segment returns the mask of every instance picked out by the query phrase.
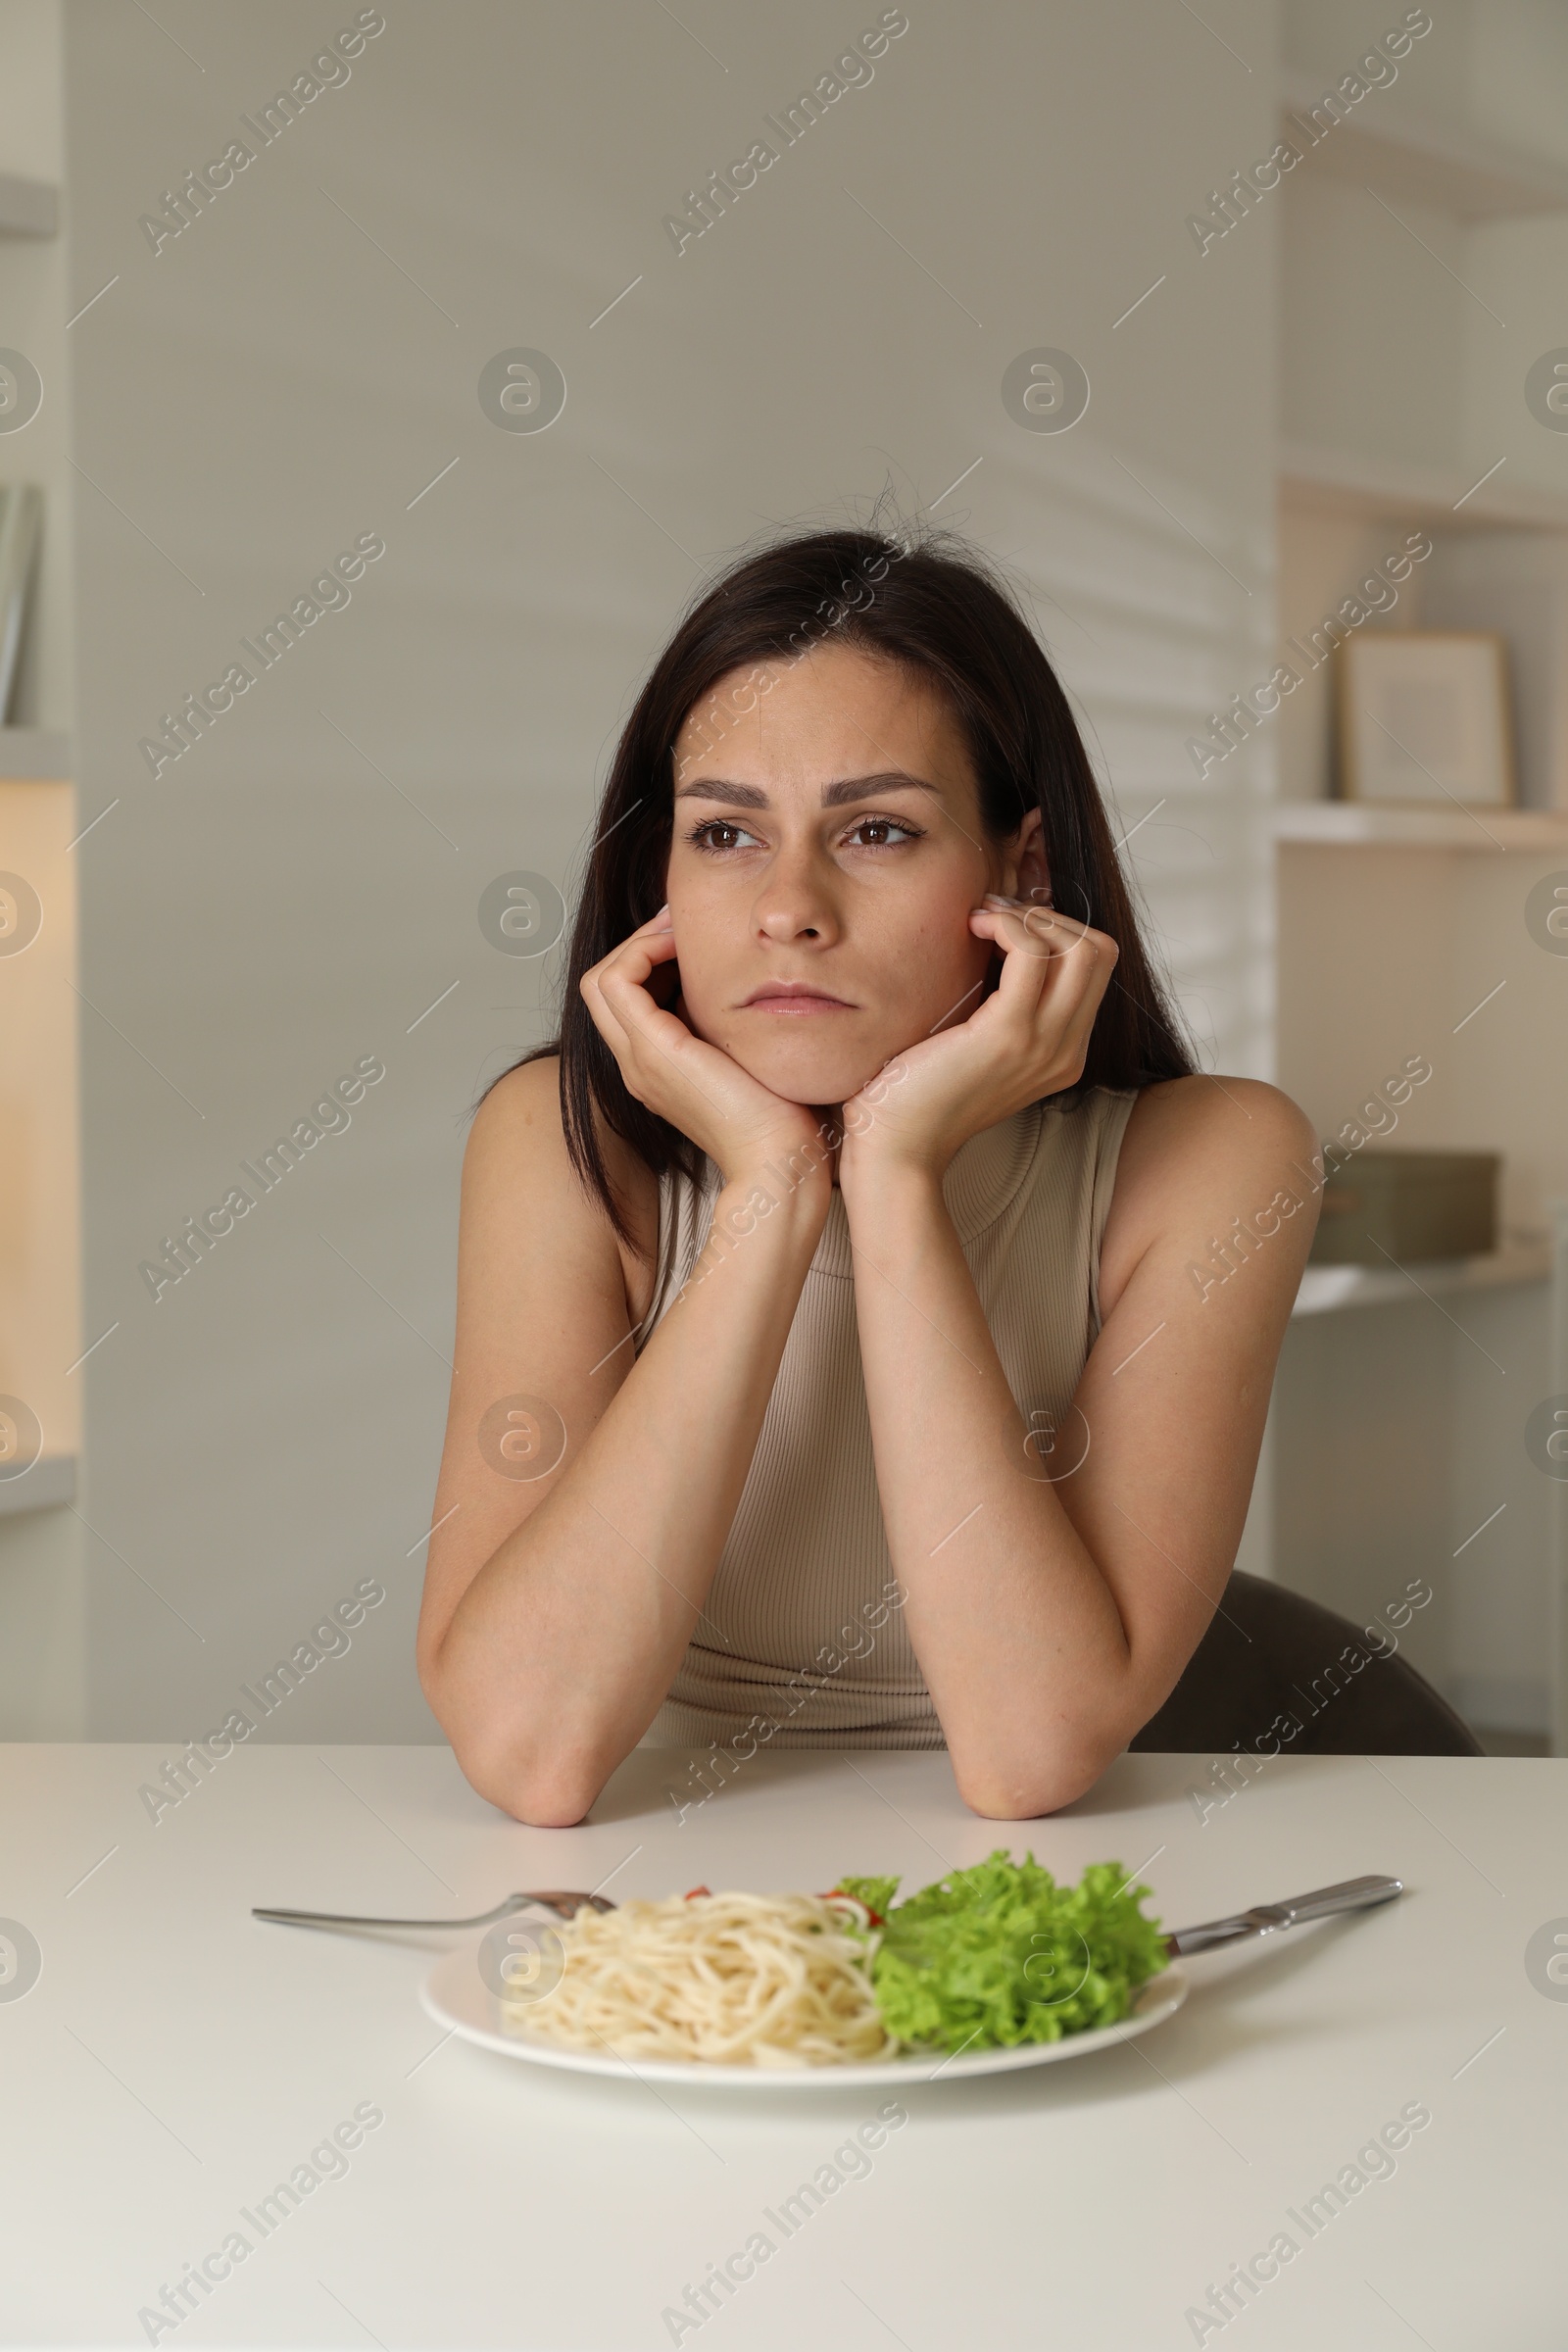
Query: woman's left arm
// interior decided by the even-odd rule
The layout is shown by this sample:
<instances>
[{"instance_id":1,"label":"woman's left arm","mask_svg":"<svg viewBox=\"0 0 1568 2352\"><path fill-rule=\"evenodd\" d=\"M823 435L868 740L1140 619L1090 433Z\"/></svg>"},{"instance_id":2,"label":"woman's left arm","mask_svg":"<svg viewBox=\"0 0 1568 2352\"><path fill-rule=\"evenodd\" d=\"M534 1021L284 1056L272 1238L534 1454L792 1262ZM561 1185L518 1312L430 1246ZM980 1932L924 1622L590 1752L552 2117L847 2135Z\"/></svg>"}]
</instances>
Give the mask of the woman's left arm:
<instances>
[{"instance_id":1,"label":"woman's left arm","mask_svg":"<svg viewBox=\"0 0 1568 2352\"><path fill-rule=\"evenodd\" d=\"M855 1245L858 1322L884 1522L911 1636L965 1800L980 1814L1017 1820L1052 1811L1081 1796L1167 1696L1205 1630L1235 1559L1255 1471L1275 1363L1317 1215L1310 1175L1315 1140L1301 1111L1274 1088L1252 1081L1189 1077L1146 1089L1129 1116L1100 1257L1101 1329L1052 1454L1013 1400L940 1186L955 1141L1075 1078L1115 954L1092 932L1040 967L1038 919L997 916L1004 983L962 1029L912 1049L847 1109L841 1178Z\"/></svg>"}]
</instances>

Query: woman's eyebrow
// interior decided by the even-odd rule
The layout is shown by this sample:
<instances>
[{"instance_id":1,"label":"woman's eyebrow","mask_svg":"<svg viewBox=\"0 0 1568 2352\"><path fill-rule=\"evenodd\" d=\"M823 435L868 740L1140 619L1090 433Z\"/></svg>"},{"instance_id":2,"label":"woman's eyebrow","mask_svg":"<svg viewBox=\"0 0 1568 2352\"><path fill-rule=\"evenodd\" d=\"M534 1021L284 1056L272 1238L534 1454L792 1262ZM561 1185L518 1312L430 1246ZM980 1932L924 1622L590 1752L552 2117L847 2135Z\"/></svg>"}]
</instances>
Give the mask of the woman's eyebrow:
<instances>
[{"instance_id":1,"label":"woman's eyebrow","mask_svg":"<svg viewBox=\"0 0 1568 2352\"><path fill-rule=\"evenodd\" d=\"M821 806L824 809L848 805L884 792L910 789L924 792L939 800L942 796L939 788L929 781L899 770L887 770L860 777L838 780L822 787ZM760 809L771 806L766 792L760 787L713 777L703 777L677 787L674 798L700 797L734 807Z\"/></svg>"},{"instance_id":2,"label":"woman's eyebrow","mask_svg":"<svg viewBox=\"0 0 1568 2352\"><path fill-rule=\"evenodd\" d=\"M924 792L939 800L943 797L935 783L901 770L886 770L861 777L840 780L823 788L821 802L823 808L837 807L889 791L911 789Z\"/></svg>"},{"instance_id":3,"label":"woman's eyebrow","mask_svg":"<svg viewBox=\"0 0 1568 2352\"><path fill-rule=\"evenodd\" d=\"M676 787L674 799L700 797L739 808L765 808L770 805L766 793L759 787L712 777L705 777Z\"/></svg>"}]
</instances>

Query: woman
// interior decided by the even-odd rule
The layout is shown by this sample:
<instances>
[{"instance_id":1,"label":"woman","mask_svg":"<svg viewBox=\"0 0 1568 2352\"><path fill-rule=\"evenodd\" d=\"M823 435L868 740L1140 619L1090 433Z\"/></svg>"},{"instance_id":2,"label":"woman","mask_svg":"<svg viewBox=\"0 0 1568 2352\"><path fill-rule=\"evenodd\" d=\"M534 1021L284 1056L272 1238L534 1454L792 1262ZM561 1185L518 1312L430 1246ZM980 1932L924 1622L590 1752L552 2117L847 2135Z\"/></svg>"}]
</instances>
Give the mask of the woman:
<instances>
[{"instance_id":1,"label":"woman","mask_svg":"<svg viewBox=\"0 0 1568 2352\"><path fill-rule=\"evenodd\" d=\"M997 1819L1036 1817L1080 1797L1172 1690L1225 1586L1246 1516L1277 1353L1311 1234L1288 1171L1315 1143L1298 1107L1267 1084L1197 1074L1150 967L1085 751L1048 661L1007 594L962 547L842 529L793 539L743 562L696 604L652 670L614 757L576 924L561 1037L491 1089L474 1123L464 1171L456 1370L418 1641L422 1685L473 1787L527 1823L575 1824L637 1742L721 1748L947 1746L965 1802Z\"/></svg>"}]
</instances>

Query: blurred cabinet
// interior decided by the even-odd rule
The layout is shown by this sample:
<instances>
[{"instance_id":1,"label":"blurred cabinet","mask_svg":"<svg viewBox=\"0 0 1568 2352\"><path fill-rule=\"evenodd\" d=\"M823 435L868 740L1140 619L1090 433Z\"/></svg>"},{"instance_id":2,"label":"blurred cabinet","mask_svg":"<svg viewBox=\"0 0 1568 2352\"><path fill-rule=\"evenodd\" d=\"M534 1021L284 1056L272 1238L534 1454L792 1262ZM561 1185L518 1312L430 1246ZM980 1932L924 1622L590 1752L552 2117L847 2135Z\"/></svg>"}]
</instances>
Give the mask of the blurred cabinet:
<instances>
[{"instance_id":1,"label":"blurred cabinet","mask_svg":"<svg viewBox=\"0 0 1568 2352\"><path fill-rule=\"evenodd\" d=\"M71 527L75 475L71 465L68 359L73 312L68 226L62 223L64 11L60 0L0 0L0 344L23 355L42 389L34 412L19 420L14 407L0 433L0 482L33 482L43 489L43 529L12 719L0 732L0 1722L9 1738L78 1738L84 1731L85 1527L74 1509L80 1444L80 1240L74 844L78 831L71 737L74 707ZM35 1441L39 1458L17 1470Z\"/></svg>"},{"instance_id":2,"label":"blurred cabinet","mask_svg":"<svg viewBox=\"0 0 1568 2352\"><path fill-rule=\"evenodd\" d=\"M63 778L0 774L0 1515L71 1500L80 1430L74 1368L79 1353L78 1172L74 891L72 861L75 796ZM0 729L0 770L18 763L18 752ZM33 745L24 744L19 763L39 765Z\"/></svg>"},{"instance_id":3,"label":"blurred cabinet","mask_svg":"<svg viewBox=\"0 0 1568 2352\"><path fill-rule=\"evenodd\" d=\"M1501 1152L1503 1247L1494 1259L1441 1269L1309 1269L1282 1358L1271 1427L1273 1569L1280 1579L1355 1617L1424 1576L1435 1601L1409 1628L1410 1657L1482 1726L1545 1737L1568 1753L1568 1616L1562 1486L1530 1453L1531 1416L1568 1386L1561 1200L1568 1195L1568 964L1531 915L1568 864L1568 439L1526 402L1528 370L1568 335L1542 290L1568 270L1568 155L1511 149L1458 112L1486 77L1467 67L1440 105L1437 38L1407 58L1398 88L1372 92L1285 180L1282 220L1278 639L1302 676L1274 722L1279 1081L1331 1138L1409 1054L1433 1066L1379 1146ZM1514 811L1366 808L1337 799L1332 662L1298 654L1411 533L1430 544L1390 602L1351 620L1354 628L1496 627L1511 640L1522 806ZM1285 100L1298 113L1320 90L1341 24L1291 0Z\"/></svg>"}]
</instances>

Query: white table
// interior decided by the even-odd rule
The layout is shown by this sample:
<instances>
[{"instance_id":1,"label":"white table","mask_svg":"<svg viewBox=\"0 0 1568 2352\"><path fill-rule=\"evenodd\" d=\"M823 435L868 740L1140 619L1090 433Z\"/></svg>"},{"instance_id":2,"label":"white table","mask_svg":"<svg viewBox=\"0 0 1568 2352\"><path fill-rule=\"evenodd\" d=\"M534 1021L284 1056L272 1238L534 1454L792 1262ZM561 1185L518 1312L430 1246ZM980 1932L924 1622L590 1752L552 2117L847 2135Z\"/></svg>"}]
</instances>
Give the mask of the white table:
<instances>
[{"instance_id":1,"label":"white table","mask_svg":"<svg viewBox=\"0 0 1568 2352\"><path fill-rule=\"evenodd\" d=\"M467 1789L447 1750L432 1747L240 1748L155 1826L137 1795L168 1753L133 1744L0 1748L5 1860L0 1908L37 1937L42 1975L24 1998L0 2001L5 2255L0 2338L8 2344L145 2345L138 2311L240 2229L253 2246L165 2345L530 2347L545 2352L654 2352L676 2337L662 2318L881 2105L880 2094L670 2093L535 2069L445 2040L416 1999L440 1938L373 1943L259 1925L250 1903L464 1914L530 1884L664 1894L694 1885L821 1888L843 1872L904 1871L909 1888L1007 1842L1072 1878L1092 1859L1141 1866L1172 1927L1373 1870L1405 1878L1407 1895L1385 1910L1196 1961L1188 2006L1144 2042L1023 2073L909 2088L906 2123L700 2328L678 2332L704 2351L1042 2346L1132 2352L1188 2344L1544 2352L1564 2342L1563 2189L1568 2141L1568 2003L1526 1974L1531 1936L1568 1911L1568 1763L1541 1760L1282 1758L1205 1820L1184 1791L1209 1770L1187 1757L1124 1757L1084 1803L1042 1824L990 1825L964 1810L942 1753L764 1755L681 1823L663 1788L686 1783L684 1754L636 1753L581 1829L536 1832L508 1821ZM1401 2110L1419 2103L1432 2121L1309 2238L1295 2215ZM385 2118L265 2239L241 2219L360 2108ZM1225 2327L1200 2329L1187 2311L1283 2230L1300 2249Z\"/></svg>"}]
</instances>

